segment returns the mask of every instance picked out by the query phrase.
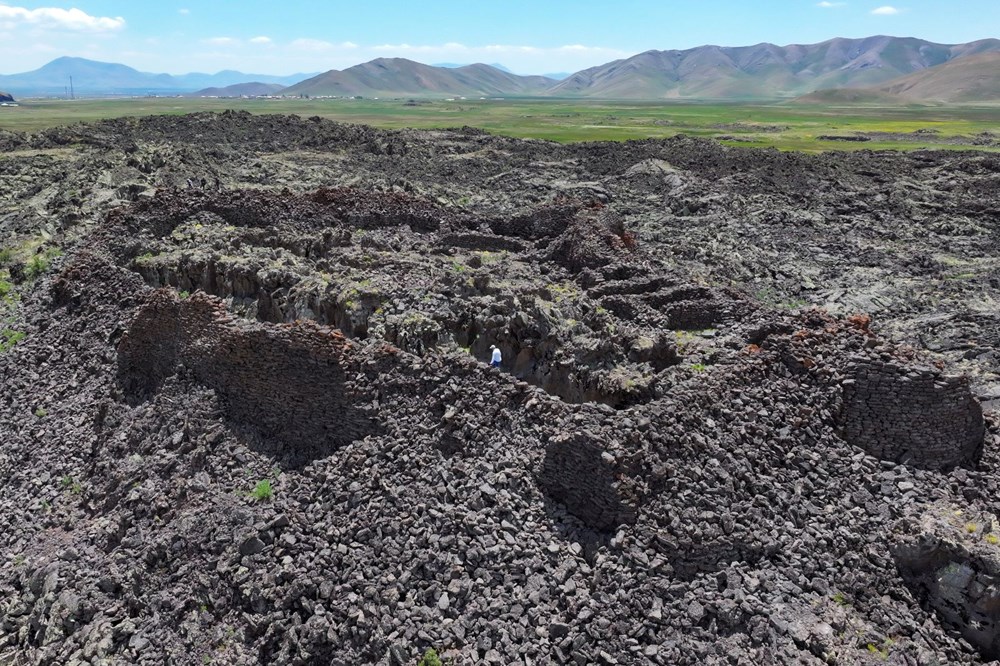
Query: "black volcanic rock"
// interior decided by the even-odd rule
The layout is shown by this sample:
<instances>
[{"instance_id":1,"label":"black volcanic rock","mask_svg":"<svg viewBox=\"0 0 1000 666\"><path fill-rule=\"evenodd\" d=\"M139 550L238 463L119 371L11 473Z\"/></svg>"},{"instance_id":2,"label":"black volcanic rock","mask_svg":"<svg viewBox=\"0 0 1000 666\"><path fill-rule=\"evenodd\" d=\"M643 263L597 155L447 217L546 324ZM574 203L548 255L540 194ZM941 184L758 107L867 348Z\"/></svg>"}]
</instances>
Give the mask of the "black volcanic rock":
<instances>
[{"instance_id":1,"label":"black volcanic rock","mask_svg":"<svg viewBox=\"0 0 1000 666\"><path fill-rule=\"evenodd\" d=\"M0 232L6 246L0 276L20 275L3 302L0 410L0 659L22 663L414 663L430 647L457 663L781 664L984 663L996 654L997 412L974 401L996 393L1000 326L991 299L997 285L997 158L989 153L944 151L806 155L731 149L698 139L567 145L494 137L475 130L390 132L311 119L228 113L112 120L24 135L4 132ZM491 344L504 352L501 368L486 366Z\"/></svg>"}]
</instances>

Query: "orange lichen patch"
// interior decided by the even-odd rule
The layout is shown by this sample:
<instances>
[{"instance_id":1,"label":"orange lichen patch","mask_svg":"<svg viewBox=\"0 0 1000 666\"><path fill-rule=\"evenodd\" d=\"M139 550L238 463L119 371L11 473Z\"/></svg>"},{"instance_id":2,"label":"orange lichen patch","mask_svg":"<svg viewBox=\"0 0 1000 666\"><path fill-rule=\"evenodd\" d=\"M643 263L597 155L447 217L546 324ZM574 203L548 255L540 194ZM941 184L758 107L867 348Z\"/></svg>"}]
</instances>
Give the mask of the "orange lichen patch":
<instances>
[{"instance_id":1,"label":"orange lichen patch","mask_svg":"<svg viewBox=\"0 0 1000 666\"><path fill-rule=\"evenodd\" d=\"M858 313L848 317L846 321L851 325L860 330L865 332L869 332L871 322L871 318L868 314Z\"/></svg>"}]
</instances>

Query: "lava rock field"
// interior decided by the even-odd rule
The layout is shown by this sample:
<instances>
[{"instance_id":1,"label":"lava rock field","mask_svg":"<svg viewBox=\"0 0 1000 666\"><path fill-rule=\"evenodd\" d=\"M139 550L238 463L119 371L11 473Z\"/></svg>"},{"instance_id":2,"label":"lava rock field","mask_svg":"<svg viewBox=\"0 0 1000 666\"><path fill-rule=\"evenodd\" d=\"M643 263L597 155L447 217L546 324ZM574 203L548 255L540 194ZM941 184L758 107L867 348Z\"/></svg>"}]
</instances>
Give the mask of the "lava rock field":
<instances>
[{"instance_id":1,"label":"lava rock field","mask_svg":"<svg viewBox=\"0 0 1000 666\"><path fill-rule=\"evenodd\" d=\"M322 120L228 112L102 121L25 134L0 132L0 329L0 630L0 666L149 664L415 664L430 647L452 664L982 664L1000 655L1000 155L972 151L860 152L811 155L731 148L696 138L565 145L492 136L475 129L390 132ZM487 367L491 344L504 352L501 368Z\"/></svg>"}]
</instances>

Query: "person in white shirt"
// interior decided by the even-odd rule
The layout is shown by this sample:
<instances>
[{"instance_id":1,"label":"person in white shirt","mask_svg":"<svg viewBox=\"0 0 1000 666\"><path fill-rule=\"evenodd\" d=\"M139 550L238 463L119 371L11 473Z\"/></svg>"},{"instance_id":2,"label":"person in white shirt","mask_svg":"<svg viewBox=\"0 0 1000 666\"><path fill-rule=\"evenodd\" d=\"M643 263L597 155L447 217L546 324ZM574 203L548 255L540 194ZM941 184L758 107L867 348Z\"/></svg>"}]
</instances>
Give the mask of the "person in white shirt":
<instances>
[{"instance_id":1,"label":"person in white shirt","mask_svg":"<svg viewBox=\"0 0 1000 666\"><path fill-rule=\"evenodd\" d=\"M495 367L500 367L502 360L502 355L500 349L495 346L496 345L491 345L490 349L492 353L491 356L490 366Z\"/></svg>"}]
</instances>

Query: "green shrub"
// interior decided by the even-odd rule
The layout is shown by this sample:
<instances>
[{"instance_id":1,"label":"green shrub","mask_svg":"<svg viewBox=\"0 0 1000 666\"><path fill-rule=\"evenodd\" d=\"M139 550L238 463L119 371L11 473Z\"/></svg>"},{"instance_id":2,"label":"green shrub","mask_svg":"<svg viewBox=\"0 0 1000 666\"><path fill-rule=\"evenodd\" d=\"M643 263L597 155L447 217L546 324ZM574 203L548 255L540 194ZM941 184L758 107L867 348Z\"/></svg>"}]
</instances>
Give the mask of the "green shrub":
<instances>
[{"instance_id":1,"label":"green shrub","mask_svg":"<svg viewBox=\"0 0 1000 666\"><path fill-rule=\"evenodd\" d=\"M29 261L25 269L25 274L30 278L36 278L45 273L49 266L49 261L42 255L36 253Z\"/></svg>"},{"instance_id":2,"label":"green shrub","mask_svg":"<svg viewBox=\"0 0 1000 666\"><path fill-rule=\"evenodd\" d=\"M46 272L49 268L52 260L64 254L59 247L54 246L46 249L44 252L33 255L29 261L25 269L26 275L30 278L37 278Z\"/></svg>"},{"instance_id":3,"label":"green shrub","mask_svg":"<svg viewBox=\"0 0 1000 666\"><path fill-rule=\"evenodd\" d=\"M14 250L11 248L2 248L0 251L0 266L10 263L13 258L14 254Z\"/></svg>"},{"instance_id":4,"label":"green shrub","mask_svg":"<svg viewBox=\"0 0 1000 666\"><path fill-rule=\"evenodd\" d=\"M443 666L443 663L434 648L428 648L425 652L422 658L418 664L418 666Z\"/></svg>"},{"instance_id":5,"label":"green shrub","mask_svg":"<svg viewBox=\"0 0 1000 666\"><path fill-rule=\"evenodd\" d=\"M42 407L38 407L34 412L35 416L39 418L43 418L43 417L47 416L47 411L46 409Z\"/></svg>"},{"instance_id":6,"label":"green shrub","mask_svg":"<svg viewBox=\"0 0 1000 666\"><path fill-rule=\"evenodd\" d=\"M257 482L250 495L255 501L265 501L273 499L273 489L270 480L262 480Z\"/></svg>"},{"instance_id":7,"label":"green shrub","mask_svg":"<svg viewBox=\"0 0 1000 666\"><path fill-rule=\"evenodd\" d=\"M0 354L8 351L27 336L24 332L11 329L0 330Z\"/></svg>"}]
</instances>

